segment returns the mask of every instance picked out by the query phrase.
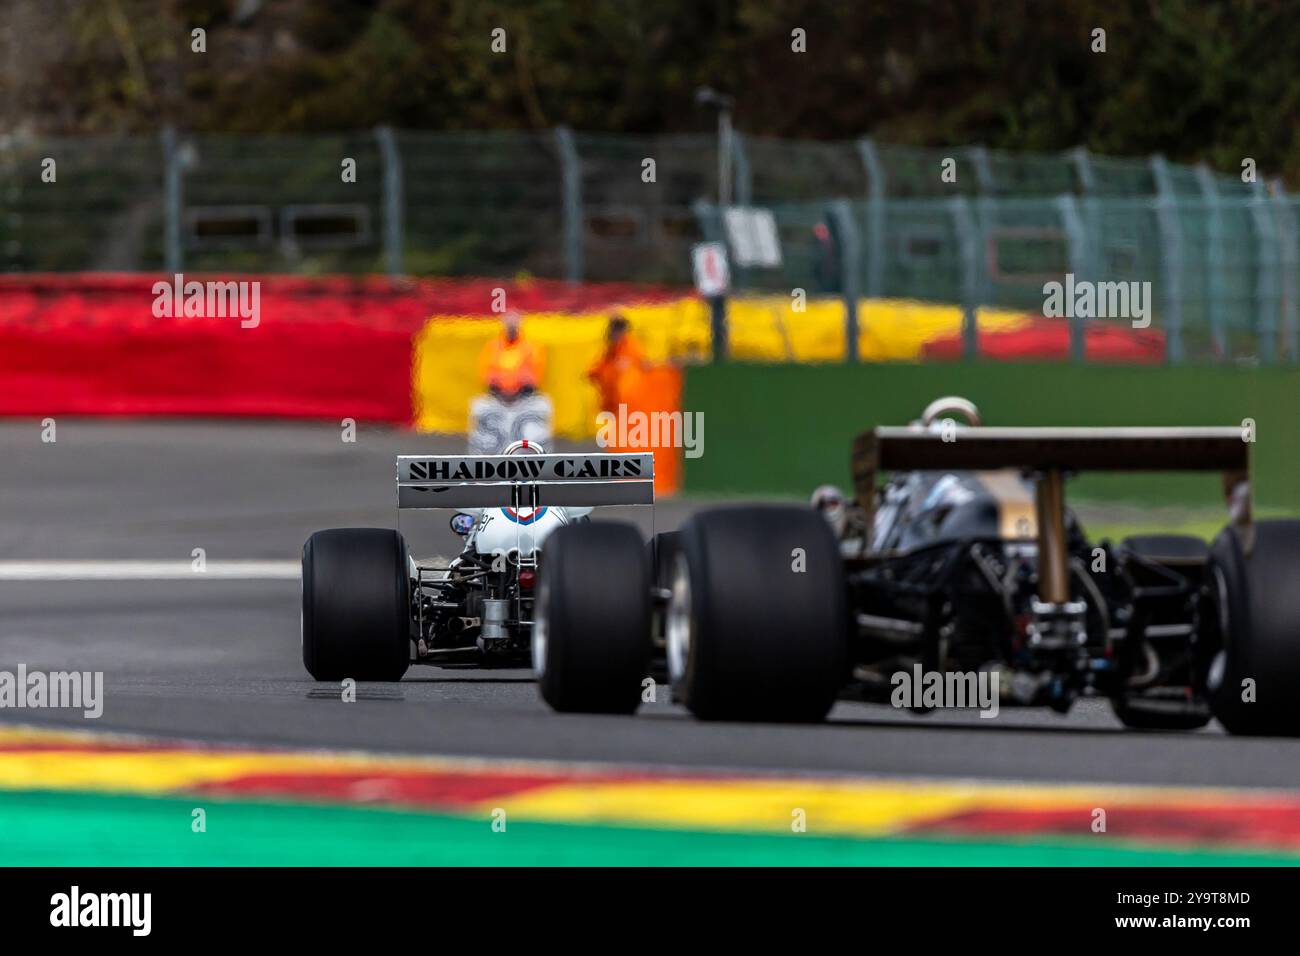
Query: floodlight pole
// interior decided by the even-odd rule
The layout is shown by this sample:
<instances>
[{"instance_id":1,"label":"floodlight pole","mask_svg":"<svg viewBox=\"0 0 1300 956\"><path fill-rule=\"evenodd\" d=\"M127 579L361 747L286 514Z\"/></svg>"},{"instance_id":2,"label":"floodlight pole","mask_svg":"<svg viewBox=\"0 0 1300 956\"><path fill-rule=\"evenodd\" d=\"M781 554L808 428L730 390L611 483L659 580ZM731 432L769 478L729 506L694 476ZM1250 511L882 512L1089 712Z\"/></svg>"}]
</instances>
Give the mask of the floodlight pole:
<instances>
[{"instance_id":1,"label":"floodlight pole","mask_svg":"<svg viewBox=\"0 0 1300 956\"><path fill-rule=\"evenodd\" d=\"M717 149L718 153L718 214L721 221L731 201L733 137L732 114L734 99L707 87L700 87L695 94L696 103L716 110L718 115ZM710 298L712 353L713 363L725 362L727 350L726 293Z\"/></svg>"},{"instance_id":2,"label":"floodlight pole","mask_svg":"<svg viewBox=\"0 0 1300 956\"><path fill-rule=\"evenodd\" d=\"M731 165L733 131L730 100L718 107L718 177L719 209L724 210L729 207L731 200Z\"/></svg>"},{"instance_id":3,"label":"floodlight pole","mask_svg":"<svg viewBox=\"0 0 1300 956\"><path fill-rule=\"evenodd\" d=\"M718 172L719 214L724 215L730 204L731 194L731 177L732 127L730 100L718 107ZM710 304L713 351L712 359L715 364L725 362L727 346L726 294L724 293L713 298Z\"/></svg>"}]
</instances>

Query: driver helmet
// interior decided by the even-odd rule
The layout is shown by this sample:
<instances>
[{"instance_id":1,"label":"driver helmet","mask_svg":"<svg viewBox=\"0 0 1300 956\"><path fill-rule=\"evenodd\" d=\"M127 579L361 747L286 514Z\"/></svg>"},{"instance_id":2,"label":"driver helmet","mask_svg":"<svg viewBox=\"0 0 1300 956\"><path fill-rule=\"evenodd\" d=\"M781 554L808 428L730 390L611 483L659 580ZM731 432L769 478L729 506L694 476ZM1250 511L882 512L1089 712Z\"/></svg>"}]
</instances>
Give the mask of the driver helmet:
<instances>
[{"instance_id":1,"label":"driver helmet","mask_svg":"<svg viewBox=\"0 0 1300 956\"><path fill-rule=\"evenodd\" d=\"M842 535L845 529L847 514L847 501L844 493L837 486L827 484L818 487L811 496L811 504L814 509L821 513L831 526L837 537Z\"/></svg>"}]
</instances>

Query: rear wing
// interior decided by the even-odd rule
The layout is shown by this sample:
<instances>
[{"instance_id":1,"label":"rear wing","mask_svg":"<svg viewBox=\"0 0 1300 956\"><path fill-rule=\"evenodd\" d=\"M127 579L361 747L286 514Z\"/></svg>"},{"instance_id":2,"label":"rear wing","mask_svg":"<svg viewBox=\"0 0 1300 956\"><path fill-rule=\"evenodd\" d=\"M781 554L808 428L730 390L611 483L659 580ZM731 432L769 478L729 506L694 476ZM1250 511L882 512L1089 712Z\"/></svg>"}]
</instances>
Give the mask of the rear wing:
<instances>
[{"instance_id":1,"label":"rear wing","mask_svg":"<svg viewBox=\"0 0 1300 956\"><path fill-rule=\"evenodd\" d=\"M432 509L451 508L632 505L653 504L653 457L650 453L636 454L568 454L465 456L398 456L397 461L398 509Z\"/></svg>"},{"instance_id":2,"label":"rear wing","mask_svg":"<svg viewBox=\"0 0 1300 956\"><path fill-rule=\"evenodd\" d=\"M870 524L875 504L877 472L899 470L988 470L1015 468L1035 472L1041 586L1044 599L1058 603L1069 599L1064 536L1064 475L1071 471L1220 471L1235 523L1250 524L1249 482L1250 445L1240 427L1161 428L1157 427L1071 428L955 427L942 432L910 427L878 427L859 435L853 443L851 463L856 497Z\"/></svg>"},{"instance_id":3,"label":"rear wing","mask_svg":"<svg viewBox=\"0 0 1300 956\"><path fill-rule=\"evenodd\" d=\"M855 482L880 470L983 470L1003 468L1126 471L1208 471L1243 472L1249 469L1249 443L1244 440L1240 427L1153 428L1149 427L1097 428L956 427L946 434L907 427L879 427L859 435L854 443L852 460Z\"/></svg>"}]
</instances>

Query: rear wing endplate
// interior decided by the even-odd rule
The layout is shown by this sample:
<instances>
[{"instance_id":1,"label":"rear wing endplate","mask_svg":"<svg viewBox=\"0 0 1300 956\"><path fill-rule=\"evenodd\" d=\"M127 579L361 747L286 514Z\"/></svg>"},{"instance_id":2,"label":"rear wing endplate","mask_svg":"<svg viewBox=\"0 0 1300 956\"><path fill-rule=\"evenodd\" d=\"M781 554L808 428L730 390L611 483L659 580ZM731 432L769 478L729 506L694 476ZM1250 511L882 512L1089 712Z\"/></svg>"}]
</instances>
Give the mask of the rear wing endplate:
<instances>
[{"instance_id":1,"label":"rear wing endplate","mask_svg":"<svg viewBox=\"0 0 1300 956\"><path fill-rule=\"evenodd\" d=\"M397 461L398 509L567 506L638 505L653 504L653 456L648 453L633 454L579 453L571 454L464 456L398 456Z\"/></svg>"}]
</instances>

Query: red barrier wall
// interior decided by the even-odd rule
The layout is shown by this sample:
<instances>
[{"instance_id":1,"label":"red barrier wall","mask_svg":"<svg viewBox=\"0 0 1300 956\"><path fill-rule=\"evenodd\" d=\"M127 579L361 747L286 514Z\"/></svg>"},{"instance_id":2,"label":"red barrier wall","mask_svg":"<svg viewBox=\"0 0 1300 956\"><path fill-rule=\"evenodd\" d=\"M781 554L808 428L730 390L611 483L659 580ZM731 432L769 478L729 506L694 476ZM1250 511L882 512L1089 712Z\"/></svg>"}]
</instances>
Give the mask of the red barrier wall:
<instances>
[{"instance_id":1,"label":"red barrier wall","mask_svg":"<svg viewBox=\"0 0 1300 956\"><path fill-rule=\"evenodd\" d=\"M181 415L352 418L405 424L411 421L411 339L430 314L490 315L497 288L505 288L507 306L522 310L582 311L620 300L667 298L672 292L629 286L577 286L540 280L517 284L488 279L391 282L383 277L185 276L185 281L260 281L258 325L243 329L239 317L155 317L153 284L171 277L132 274L0 275L0 415Z\"/></svg>"},{"instance_id":2,"label":"red barrier wall","mask_svg":"<svg viewBox=\"0 0 1300 956\"><path fill-rule=\"evenodd\" d=\"M1026 326L1014 330L980 333L977 338L980 358L1013 361L1068 361L1070 357L1070 327L1067 321L1056 318L1031 317ZM1092 322L1085 327L1085 352L1088 361L1098 363L1113 362L1129 364L1163 364L1166 352L1165 335L1156 329L1134 329L1113 323ZM958 360L964 357L964 342L959 334L932 339L922 345L921 360Z\"/></svg>"}]
</instances>

